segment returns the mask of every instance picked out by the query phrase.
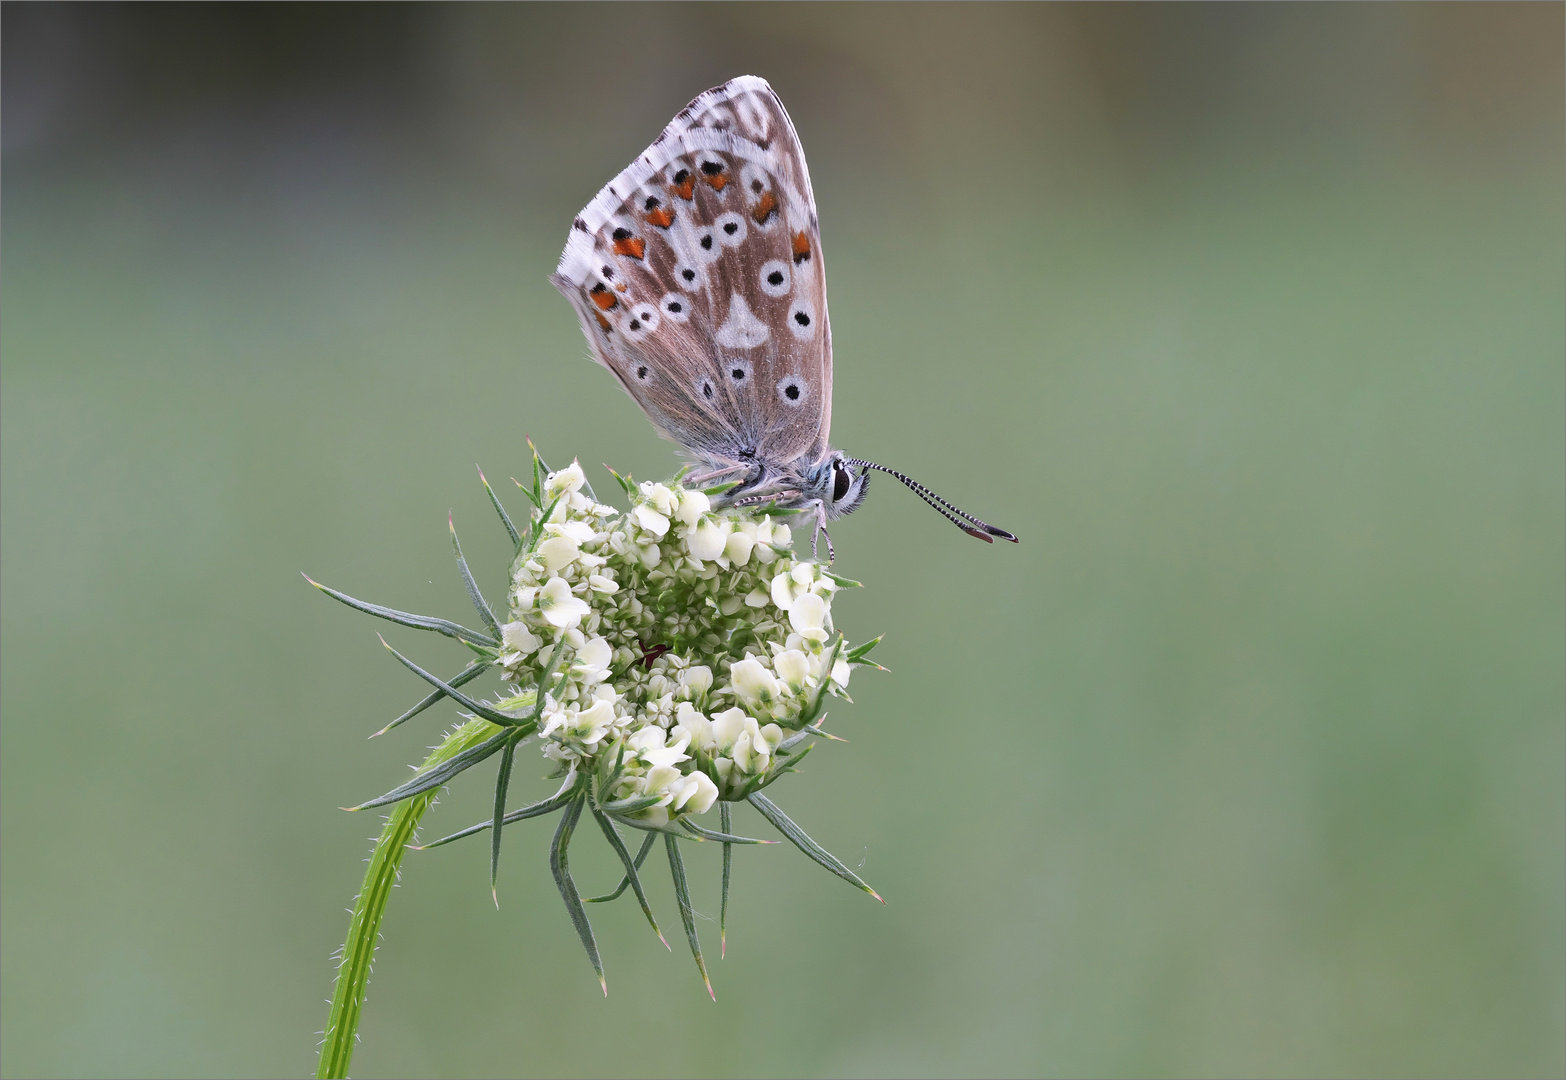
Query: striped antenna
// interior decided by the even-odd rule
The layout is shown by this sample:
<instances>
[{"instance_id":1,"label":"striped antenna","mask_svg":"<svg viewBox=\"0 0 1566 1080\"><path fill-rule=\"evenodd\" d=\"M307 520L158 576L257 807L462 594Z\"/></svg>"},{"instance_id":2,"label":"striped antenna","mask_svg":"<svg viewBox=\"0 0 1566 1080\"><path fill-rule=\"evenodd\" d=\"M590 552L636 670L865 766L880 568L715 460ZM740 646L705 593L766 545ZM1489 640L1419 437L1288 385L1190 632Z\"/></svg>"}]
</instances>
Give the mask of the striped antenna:
<instances>
[{"instance_id":1,"label":"striped antenna","mask_svg":"<svg viewBox=\"0 0 1566 1080\"><path fill-rule=\"evenodd\" d=\"M1016 543L1019 539L1010 532L990 525L956 507L905 474L885 466L860 459L845 459L844 464L877 470L891 475L899 480L950 521L967 533L988 543L993 543L993 537L999 537Z\"/></svg>"}]
</instances>

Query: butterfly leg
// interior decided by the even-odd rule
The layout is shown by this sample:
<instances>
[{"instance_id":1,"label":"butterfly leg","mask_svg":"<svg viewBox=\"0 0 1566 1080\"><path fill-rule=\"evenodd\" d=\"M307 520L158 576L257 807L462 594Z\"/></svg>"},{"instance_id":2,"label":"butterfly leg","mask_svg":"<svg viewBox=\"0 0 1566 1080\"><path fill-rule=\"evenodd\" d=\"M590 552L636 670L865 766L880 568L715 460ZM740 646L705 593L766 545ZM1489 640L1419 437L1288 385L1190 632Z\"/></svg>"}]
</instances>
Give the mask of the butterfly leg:
<instances>
[{"instance_id":1,"label":"butterfly leg","mask_svg":"<svg viewBox=\"0 0 1566 1080\"><path fill-rule=\"evenodd\" d=\"M686 477L685 484L689 487L696 487L709 484L721 478L734 473L745 471L748 467L741 465L732 465L713 469Z\"/></svg>"},{"instance_id":2,"label":"butterfly leg","mask_svg":"<svg viewBox=\"0 0 1566 1080\"><path fill-rule=\"evenodd\" d=\"M835 553L829 532L826 527L826 518L825 505L824 501L816 500L815 505L816 524L812 536L812 558L818 558L818 550L817 546L818 538L824 537L826 541L829 565L835 561Z\"/></svg>"}]
</instances>

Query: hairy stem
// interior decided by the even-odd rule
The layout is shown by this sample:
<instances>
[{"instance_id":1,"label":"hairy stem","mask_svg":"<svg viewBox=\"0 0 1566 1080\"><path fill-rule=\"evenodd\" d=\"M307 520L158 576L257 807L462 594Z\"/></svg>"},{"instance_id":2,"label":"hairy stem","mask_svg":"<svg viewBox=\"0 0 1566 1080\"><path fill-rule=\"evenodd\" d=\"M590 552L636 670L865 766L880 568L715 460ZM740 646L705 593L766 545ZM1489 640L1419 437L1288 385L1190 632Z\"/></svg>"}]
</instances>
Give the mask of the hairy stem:
<instances>
[{"instance_id":1,"label":"hairy stem","mask_svg":"<svg viewBox=\"0 0 1566 1080\"><path fill-rule=\"evenodd\" d=\"M320 1078L343 1078L347 1075L382 917L404 853L421 819L439 791L437 787L396 804L375 844L361 889L356 899L337 977L316 1076ZM501 729L488 721L475 719L452 731L418 769L421 774L492 737Z\"/></svg>"}]
</instances>

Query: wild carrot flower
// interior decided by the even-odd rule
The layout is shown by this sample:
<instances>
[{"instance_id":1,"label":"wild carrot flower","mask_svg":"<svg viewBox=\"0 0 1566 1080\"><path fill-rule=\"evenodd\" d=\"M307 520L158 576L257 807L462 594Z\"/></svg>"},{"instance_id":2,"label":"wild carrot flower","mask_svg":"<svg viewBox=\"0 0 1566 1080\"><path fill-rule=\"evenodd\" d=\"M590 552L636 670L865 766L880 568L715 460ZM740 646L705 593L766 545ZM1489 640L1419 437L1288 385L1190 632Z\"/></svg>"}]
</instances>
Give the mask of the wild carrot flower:
<instances>
[{"instance_id":1,"label":"wild carrot flower","mask_svg":"<svg viewBox=\"0 0 1566 1080\"><path fill-rule=\"evenodd\" d=\"M720 842L724 851L720 935L725 927L732 845L766 843L732 834L729 806L746 800L814 861L874 896L874 891L803 832L763 793L814 748L829 701L846 695L851 672L881 639L851 649L832 621L835 593L856 584L794 554L786 512L724 505L721 489L699 490L674 482L635 484L616 475L631 505L624 511L598 501L578 463L551 473L534 454L532 483L519 486L532 505L522 531L484 483L515 546L503 618L483 598L451 529L459 570L484 629L370 605L319 584L320 589L362 612L457 639L474 654L467 668L445 681L391 650L435 691L382 730L398 726L445 697L467 710L467 722L414 778L355 810L425 799L462 772L492 755L501 758L492 818L421 847L427 849L488 830L493 889L503 825L552 812L561 815L551 850L551 870L600 983L604 973L585 905L613 900L630 887L657 932L638 871L658 837L663 837L686 935L709 993L679 843ZM624 878L612 893L583 898L569 872L568 845L583 814L590 814L623 864ZM529 807L505 809L514 755L528 743L535 743L562 783L554 795ZM469 698L460 688L485 672L499 673L506 688L491 700ZM626 828L645 834L634 856L621 833Z\"/></svg>"}]
</instances>

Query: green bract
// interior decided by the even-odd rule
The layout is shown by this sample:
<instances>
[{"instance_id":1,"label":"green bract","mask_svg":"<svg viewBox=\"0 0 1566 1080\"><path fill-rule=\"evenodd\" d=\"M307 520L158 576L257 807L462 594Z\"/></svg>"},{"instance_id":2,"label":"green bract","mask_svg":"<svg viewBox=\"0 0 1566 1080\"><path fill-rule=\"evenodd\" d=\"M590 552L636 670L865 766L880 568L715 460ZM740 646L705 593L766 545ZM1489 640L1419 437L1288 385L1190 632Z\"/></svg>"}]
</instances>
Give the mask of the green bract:
<instances>
[{"instance_id":1,"label":"green bract","mask_svg":"<svg viewBox=\"0 0 1566 1080\"><path fill-rule=\"evenodd\" d=\"M578 464L551 473L534 454L532 484L518 485L532 504L525 529L519 531L491 489L490 497L515 546L504 623L479 591L452 529L458 568L482 623L482 630L364 603L320 584L318 588L362 612L460 640L473 653L467 668L445 681L391 650L434 691L381 730L391 730L447 696L468 713L467 721L402 785L353 809L399 804L392 851L376 851L350 935L327 1039L336 1056L322 1070L347 1069L347 1044L367 974L368 947L354 936L373 935L386 894L406 839L437 789L480 761L499 755L493 817L416 850L490 831L493 888L503 824L558 812L550 863L560 894L602 984L603 970L585 904L611 901L630 889L657 930L637 871L662 834L687 937L710 994L678 843L712 841L724 844L720 934L726 915L732 844L761 843L731 834L729 803L747 800L789 840L822 866L874 896L873 890L813 841L762 793L813 749L829 698L845 695L852 667L863 663L879 638L852 649L832 624L832 599L841 588L856 585L793 553L786 511L713 506L719 490L619 480L632 505L625 512L598 501ZM581 897L569 870L569 843L587 814L625 867L620 887L603 896ZM562 782L555 796L509 811L505 799L517 752L535 741ZM491 701L470 697L460 688L488 671L501 675L506 689ZM623 827L646 833L634 856L624 841Z\"/></svg>"}]
</instances>

